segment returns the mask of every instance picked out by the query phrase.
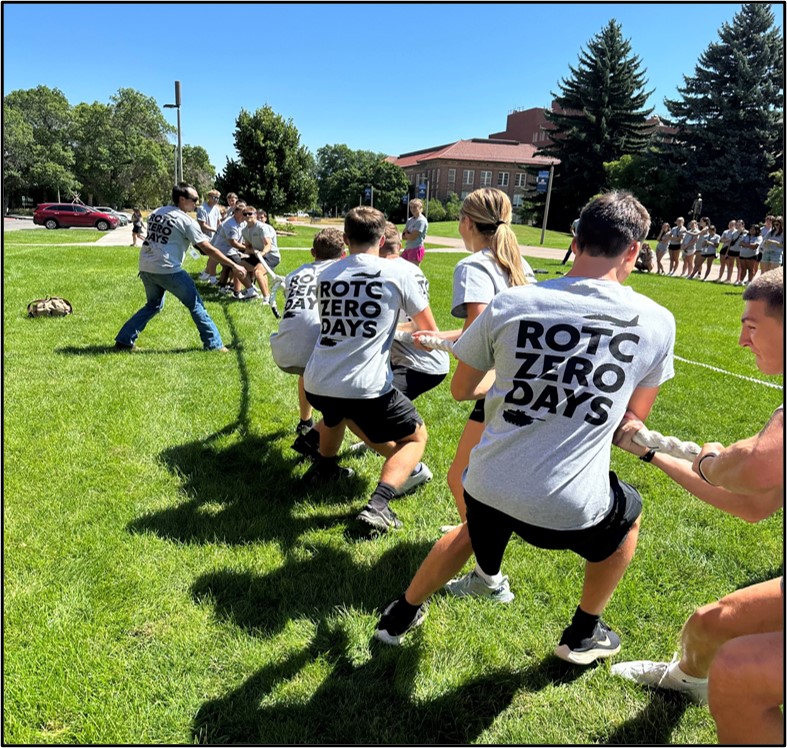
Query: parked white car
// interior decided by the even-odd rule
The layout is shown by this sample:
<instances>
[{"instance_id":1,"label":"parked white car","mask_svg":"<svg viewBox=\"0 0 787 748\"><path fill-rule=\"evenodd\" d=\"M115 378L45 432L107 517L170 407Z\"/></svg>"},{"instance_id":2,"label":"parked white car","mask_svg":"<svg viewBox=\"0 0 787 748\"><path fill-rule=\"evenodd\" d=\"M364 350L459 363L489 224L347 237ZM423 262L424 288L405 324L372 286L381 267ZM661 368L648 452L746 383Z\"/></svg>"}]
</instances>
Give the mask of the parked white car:
<instances>
[{"instance_id":1,"label":"parked white car","mask_svg":"<svg viewBox=\"0 0 787 748\"><path fill-rule=\"evenodd\" d=\"M94 209L98 211L112 215L118 218L119 225L124 226L128 224L131 218L128 214L119 212L115 210L105 206L95 206Z\"/></svg>"}]
</instances>

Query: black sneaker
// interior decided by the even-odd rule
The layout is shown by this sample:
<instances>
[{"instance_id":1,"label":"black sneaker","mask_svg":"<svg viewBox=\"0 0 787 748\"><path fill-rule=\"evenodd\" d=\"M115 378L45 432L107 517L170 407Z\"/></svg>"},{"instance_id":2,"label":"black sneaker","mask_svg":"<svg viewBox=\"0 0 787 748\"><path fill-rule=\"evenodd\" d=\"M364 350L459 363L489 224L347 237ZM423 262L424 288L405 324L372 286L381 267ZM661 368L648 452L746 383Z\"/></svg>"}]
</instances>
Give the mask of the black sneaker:
<instances>
[{"instance_id":1,"label":"black sneaker","mask_svg":"<svg viewBox=\"0 0 787 748\"><path fill-rule=\"evenodd\" d=\"M292 449L304 456L309 458L316 459L319 457L319 445L320 437L318 431L310 427L305 433L299 433L292 445Z\"/></svg>"},{"instance_id":2,"label":"black sneaker","mask_svg":"<svg viewBox=\"0 0 787 748\"><path fill-rule=\"evenodd\" d=\"M402 523L388 505L381 507L370 503L357 515L356 519L383 533L387 532L391 528L397 529L402 527Z\"/></svg>"},{"instance_id":3,"label":"black sneaker","mask_svg":"<svg viewBox=\"0 0 787 748\"><path fill-rule=\"evenodd\" d=\"M606 658L614 655L620 651L621 645L619 636L608 627L603 621L599 620L596 625L590 637L579 639L573 634L570 627L565 628L554 654L561 659L574 664L587 665L600 658Z\"/></svg>"},{"instance_id":4,"label":"black sneaker","mask_svg":"<svg viewBox=\"0 0 787 748\"><path fill-rule=\"evenodd\" d=\"M281 319L281 315L279 311L275 301L271 301L269 305L270 305L270 308L273 315L277 320Z\"/></svg>"},{"instance_id":5,"label":"black sneaker","mask_svg":"<svg viewBox=\"0 0 787 748\"><path fill-rule=\"evenodd\" d=\"M396 604L400 601L396 599L386 607L375 629L374 638L387 644L396 646L400 645L403 638L408 632L421 625L427 615L429 604L428 600L421 605L411 618L409 612L405 613L403 606Z\"/></svg>"},{"instance_id":6,"label":"black sneaker","mask_svg":"<svg viewBox=\"0 0 787 748\"><path fill-rule=\"evenodd\" d=\"M351 478L354 474L354 470L334 464L332 468L320 468L319 464L314 464L303 477L308 482L317 485L334 482L340 480Z\"/></svg>"},{"instance_id":7,"label":"black sneaker","mask_svg":"<svg viewBox=\"0 0 787 748\"><path fill-rule=\"evenodd\" d=\"M297 435L304 435L313 429L313 422L309 423L310 422L301 422L296 426L295 433Z\"/></svg>"}]
</instances>

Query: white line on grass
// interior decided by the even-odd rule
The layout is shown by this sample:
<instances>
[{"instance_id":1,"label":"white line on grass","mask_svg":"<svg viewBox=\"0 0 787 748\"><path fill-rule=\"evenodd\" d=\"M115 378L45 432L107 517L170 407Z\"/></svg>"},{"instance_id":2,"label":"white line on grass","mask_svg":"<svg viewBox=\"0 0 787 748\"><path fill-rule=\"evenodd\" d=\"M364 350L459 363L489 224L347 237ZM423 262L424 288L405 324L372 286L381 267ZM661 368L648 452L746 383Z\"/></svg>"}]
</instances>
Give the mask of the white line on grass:
<instances>
[{"instance_id":1,"label":"white line on grass","mask_svg":"<svg viewBox=\"0 0 787 748\"><path fill-rule=\"evenodd\" d=\"M682 358L682 357L675 355L674 358L679 361L689 364L695 365L730 376L752 382L765 386L781 390L783 386L773 383L767 382L750 377L734 373L706 364Z\"/></svg>"}]
</instances>

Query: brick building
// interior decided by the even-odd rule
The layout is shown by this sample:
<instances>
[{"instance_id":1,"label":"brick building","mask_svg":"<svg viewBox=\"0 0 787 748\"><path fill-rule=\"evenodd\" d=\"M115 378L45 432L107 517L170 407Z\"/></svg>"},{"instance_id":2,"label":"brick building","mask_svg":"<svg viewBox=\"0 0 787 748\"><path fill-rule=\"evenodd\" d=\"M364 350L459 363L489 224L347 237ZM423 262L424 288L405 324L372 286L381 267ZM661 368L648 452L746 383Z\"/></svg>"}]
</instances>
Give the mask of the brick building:
<instances>
[{"instance_id":1,"label":"brick building","mask_svg":"<svg viewBox=\"0 0 787 748\"><path fill-rule=\"evenodd\" d=\"M413 185L427 183L429 197L444 200L453 192L463 199L473 190L482 187L496 187L507 193L515 207L520 206L526 185L529 189L535 188L535 176L526 173L522 167L533 166L547 168L555 160L535 155L536 146L510 139L493 139L473 138L387 158L403 169Z\"/></svg>"}]
</instances>

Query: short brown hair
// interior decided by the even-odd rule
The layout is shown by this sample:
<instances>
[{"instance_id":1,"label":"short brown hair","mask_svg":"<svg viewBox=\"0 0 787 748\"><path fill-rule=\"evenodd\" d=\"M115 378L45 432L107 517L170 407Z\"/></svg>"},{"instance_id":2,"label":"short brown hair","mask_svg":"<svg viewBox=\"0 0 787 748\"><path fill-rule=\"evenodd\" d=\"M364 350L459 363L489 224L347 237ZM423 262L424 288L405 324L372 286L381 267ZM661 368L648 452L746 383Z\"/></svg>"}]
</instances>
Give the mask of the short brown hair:
<instances>
[{"instance_id":1,"label":"short brown hair","mask_svg":"<svg viewBox=\"0 0 787 748\"><path fill-rule=\"evenodd\" d=\"M345 217L344 230L349 244L359 246L371 246L379 242L385 231L386 217L381 211L369 206L359 206L350 210Z\"/></svg>"},{"instance_id":2,"label":"short brown hair","mask_svg":"<svg viewBox=\"0 0 787 748\"><path fill-rule=\"evenodd\" d=\"M578 248L591 256L620 257L633 242L641 241L646 237L650 227L650 216L642 204L631 193L622 191L602 194L589 202L581 211L579 224L577 228L576 240Z\"/></svg>"},{"instance_id":3,"label":"short brown hair","mask_svg":"<svg viewBox=\"0 0 787 748\"><path fill-rule=\"evenodd\" d=\"M386 222L384 234L385 236L385 244L380 249L380 257L387 257L393 254L399 254L401 247L401 239L397 226L390 221Z\"/></svg>"},{"instance_id":4,"label":"short brown hair","mask_svg":"<svg viewBox=\"0 0 787 748\"><path fill-rule=\"evenodd\" d=\"M313 245L314 255L317 260L323 260L336 259L340 257L344 250L344 242L342 232L336 228L325 228L318 232L313 239Z\"/></svg>"},{"instance_id":5,"label":"short brown hair","mask_svg":"<svg viewBox=\"0 0 787 748\"><path fill-rule=\"evenodd\" d=\"M746 286L742 297L744 301L765 301L768 316L782 319L784 307L784 267L778 267L759 275Z\"/></svg>"}]
</instances>

